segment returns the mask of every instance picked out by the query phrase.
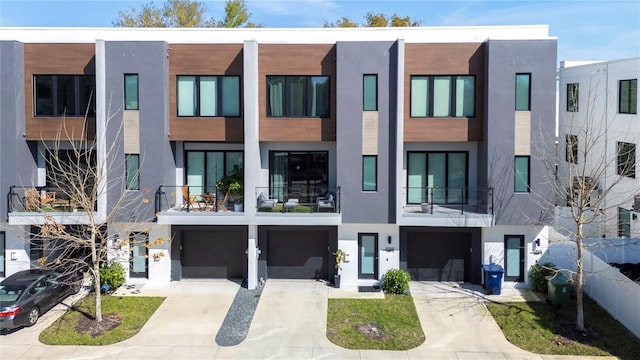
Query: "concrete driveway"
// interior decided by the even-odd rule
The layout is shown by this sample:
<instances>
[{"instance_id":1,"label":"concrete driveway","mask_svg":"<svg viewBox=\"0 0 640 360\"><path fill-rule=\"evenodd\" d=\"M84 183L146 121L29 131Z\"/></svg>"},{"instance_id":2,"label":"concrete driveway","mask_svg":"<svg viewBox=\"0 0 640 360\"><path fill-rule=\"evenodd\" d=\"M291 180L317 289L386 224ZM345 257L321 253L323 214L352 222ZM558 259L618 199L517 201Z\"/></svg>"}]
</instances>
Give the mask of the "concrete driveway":
<instances>
[{"instance_id":1,"label":"concrete driveway","mask_svg":"<svg viewBox=\"0 0 640 360\"><path fill-rule=\"evenodd\" d=\"M38 343L38 334L62 312L62 307L51 311L33 328L24 329L0 337L0 356L1 360L20 359L103 359L107 358L130 359L407 359L580 359L580 357L542 356L526 352L508 343L476 294L455 284L411 282L411 289L427 341L417 348L406 351L347 350L333 344L326 339L327 298L332 297L376 297L382 294L359 294L348 289L334 289L320 282L310 281L285 281L269 280L265 285L246 339L240 345L225 347L215 344L215 337L239 288L238 284L228 281L183 281L161 286L149 284L121 288L119 294L129 296L167 296L166 300L137 335L121 343L105 346L49 346Z\"/></svg>"}]
</instances>

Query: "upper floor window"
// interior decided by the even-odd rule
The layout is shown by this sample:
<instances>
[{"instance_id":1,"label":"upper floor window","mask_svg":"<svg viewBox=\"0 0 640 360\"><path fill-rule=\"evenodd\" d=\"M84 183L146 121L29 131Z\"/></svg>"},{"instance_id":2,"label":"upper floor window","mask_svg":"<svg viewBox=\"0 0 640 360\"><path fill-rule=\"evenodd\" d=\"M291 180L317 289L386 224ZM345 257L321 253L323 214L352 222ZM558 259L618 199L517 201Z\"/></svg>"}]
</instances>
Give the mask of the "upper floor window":
<instances>
[{"instance_id":1,"label":"upper floor window","mask_svg":"<svg viewBox=\"0 0 640 360\"><path fill-rule=\"evenodd\" d=\"M329 76L267 76L267 116L272 117L329 117L330 113L330 101Z\"/></svg>"},{"instance_id":2,"label":"upper floor window","mask_svg":"<svg viewBox=\"0 0 640 360\"><path fill-rule=\"evenodd\" d=\"M140 190L139 167L139 154L126 154L125 157L126 172L125 176L126 180L126 190Z\"/></svg>"},{"instance_id":3,"label":"upper floor window","mask_svg":"<svg viewBox=\"0 0 640 360\"><path fill-rule=\"evenodd\" d=\"M636 152L636 145L633 143L617 142L617 149L618 150L617 157L617 174L620 175L635 178Z\"/></svg>"},{"instance_id":4,"label":"upper floor window","mask_svg":"<svg viewBox=\"0 0 640 360\"><path fill-rule=\"evenodd\" d=\"M362 186L362 191L377 191L377 155L363 155Z\"/></svg>"},{"instance_id":5,"label":"upper floor window","mask_svg":"<svg viewBox=\"0 0 640 360\"><path fill-rule=\"evenodd\" d=\"M520 111L530 111L531 109L530 103L531 97L531 74L516 74L516 89L515 93L516 95L515 110Z\"/></svg>"},{"instance_id":6,"label":"upper floor window","mask_svg":"<svg viewBox=\"0 0 640 360\"><path fill-rule=\"evenodd\" d=\"M628 80L619 80L619 113L633 114L637 114L637 79L632 79Z\"/></svg>"},{"instance_id":7,"label":"upper floor window","mask_svg":"<svg viewBox=\"0 0 640 360\"><path fill-rule=\"evenodd\" d=\"M578 162L578 137L575 135L567 134L566 137L566 161L572 163L577 164Z\"/></svg>"},{"instance_id":8,"label":"upper floor window","mask_svg":"<svg viewBox=\"0 0 640 360\"><path fill-rule=\"evenodd\" d=\"M139 110L139 104L138 99L139 95L138 93L139 89L138 84L138 74L124 74L124 94L125 110Z\"/></svg>"},{"instance_id":9,"label":"upper floor window","mask_svg":"<svg viewBox=\"0 0 640 360\"><path fill-rule=\"evenodd\" d=\"M35 116L84 116L87 111L90 116L95 112L95 101L93 101L95 88L95 75L34 75L34 108Z\"/></svg>"},{"instance_id":10,"label":"upper floor window","mask_svg":"<svg viewBox=\"0 0 640 360\"><path fill-rule=\"evenodd\" d=\"M624 237L629 238L631 235L631 211L627 209L622 208L618 208L618 237Z\"/></svg>"},{"instance_id":11,"label":"upper floor window","mask_svg":"<svg viewBox=\"0 0 640 360\"><path fill-rule=\"evenodd\" d=\"M514 192L530 192L530 156L515 156L515 167Z\"/></svg>"},{"instance_id":12,"label":"upper floor window","mask_svg":"<svg viewBox=\"0 0 640 360\"><path fill-rule=\"evenodd\" d=\"M239 76L177 76L177 100L178 116L191 117L208 117L231 116L235 117L240 116L240 80Z\"/></svg>"},{"instance_id":13,"label":"upper floor window","mask_svg":"<svg viewBox=\"0 0 640 360\"><path fill-rule=\"evenodd\" d=\"M374 111L378 110L377 85L378 76L374 74L363 75L363 111Z\"/></svg>"},{"instance_id":14,"label":"upper floor window","mask_svg":"<svg viewBox=\"0 0 640 360\"><path fill-rule=\"evenodd\" d=\"M475 77L472 75L456 75L452 76L411 76L411 117L475 117Z\"/></svg>"},{"instance_id":15,"label":"upper floor window","mask_svg":"<svg viewBox=\"0 0 640 360\"><path fill-rule=\"evenodd\" d=\"M578 110L579 88L579 84L577 83L569 83L571 84L567 84L567 111L570 112L577 112Z\"/></svg>"}]
</instances>

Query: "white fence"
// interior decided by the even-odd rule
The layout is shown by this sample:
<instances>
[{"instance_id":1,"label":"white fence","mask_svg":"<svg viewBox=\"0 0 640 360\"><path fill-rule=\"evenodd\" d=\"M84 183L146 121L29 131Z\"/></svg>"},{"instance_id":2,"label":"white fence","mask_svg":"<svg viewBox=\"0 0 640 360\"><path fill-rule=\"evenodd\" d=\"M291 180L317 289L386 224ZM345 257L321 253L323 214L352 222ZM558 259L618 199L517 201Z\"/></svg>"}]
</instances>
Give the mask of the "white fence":
<instances>
[{"instance_id":1,"label":"white fence","mask_svg":"<svg viewBox=\"0 0 640 360\"><path fill-rule=\"evenodd\" d=\"M635 335L640 339L640 285L631 280L590 251L585 249L583 253L583 265L585 277L585 292ZM566 242L562 243L551 243L547 252L540 259L539 263L551 262L563 269L575 271L576 247L574 243ZM635 262L626 257L616 262Z\"/></svg>"}]
</instances>

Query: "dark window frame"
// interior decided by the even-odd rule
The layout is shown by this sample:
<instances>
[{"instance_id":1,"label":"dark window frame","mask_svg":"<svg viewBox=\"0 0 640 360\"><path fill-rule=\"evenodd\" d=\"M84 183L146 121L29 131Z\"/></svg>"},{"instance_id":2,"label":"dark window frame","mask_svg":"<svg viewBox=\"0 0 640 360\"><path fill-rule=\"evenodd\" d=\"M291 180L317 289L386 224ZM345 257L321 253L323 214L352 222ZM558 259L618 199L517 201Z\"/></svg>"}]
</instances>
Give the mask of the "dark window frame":
<instances>
[{"instance_id":1,"label":"dark window frame","mask_svg":"<svg viewBox=\"0 0 640 360\"><path fill-rule=\"evenodd\" d=\"M378 111L378 106L379 102L378 95L378 74L363 74L363 111ZM375 107L371 109L366 107L366 100L367 96L366 89L366 79L369 77L373 77L375 80Z\"/></svg>"},{"instance_id":2,"label":"dark window frame","mask_svg":"<svg viewBox=\"0 0 640 360\"><path fill-rule=\"evenodd\" d=\"M636 165L636 143L617 142L617 146L616 175L624 176L632 178L636 177L635 171ZM621 153L627 145L631 148L625 152L626 154ZM626 156L628 160L626 162L620 157Z\"/></svg>"},{"instance_id":3,"label":"dark window frame","mask_svg":"<svg viewBox=\"0 0 640 360\"><path fill-rule=\"evenodd\" d=\"M624 237L629 238L631 234L631 210L626 209L624 208L618 207L618 217L617 221L618 233L618 237ZM623 218L625 215L628 216L628 220Z\"/></svg>"},{"instance_id":4,"label":"dark window frame","mask_svg":"<svg viewBox=\"0 0 640 360\"><path fill-rule=\"evenodd\" d=\"M140 105L139 100L139 74L135 73L125 73L124 76L124 109L127 110L139 110ZM135 95L136 101L136 105L135 107L131 107L129 106L127 86L127 79L130 77L135 77L136 81L136 85L135 89L136 93Z\"/></svg>"},{"instance_id":5,"label":"dark window frame","mask_svg":"<svg viewBox=\"0 0 640 360\"><path fill-rule=\"evenodd\" d=\"M140 154L125 154L125 190L133 191L140 190ZM137 158L136 163L137 164L135 174L133 178L129 178L129 165L130 167L129 160L133 158Z\"/></svg>"},{"instance_id":6,"label":"dark window frame","mask_svg":"<svg viewBox=\"0 0 640 360\"><path fill-rule=\"evenodd\" d=\"M365 192L375 192L377 191L378 169L378 156L376 155L363 155L362 158L362 191ZM373 181L374 187L373 189L368 189L365 184L367 179L365 179L365 159L373 159L374 161L374 177Z\"/></svg>"},{"instance_id":7,"label":"dark window frame","mask_svg":"<svg viewBox=\"0 0 640 360\"><path fill-rule=\"evenodd\" d=\"M638 100L637 89L637 79L624 79L618 81L618 113L623 114L637 114L637 104ZM627 87L628 91L627 97L628 101L625 105L623 102L623 84L628 82L629 83ZM623 105L626 106L626 110L623 110Z\"/></svg>"},{"instance_id":8,"label":"dark window frame","mask_svg":"<svg viewBox=\"0 0 640 360\"><path fill-rule=\"evenodd\" d=\"M579 112L579 83L567 83L567 91L566 95L567 99L566 106L566 112Z\"/></svg>"},{"instance_id":9,"label":"dark window frame","mask_svg":"<svg viewBox=\"0 0 640 360\"><path fill-rule=\"evenodd\" d=\"M240 75L189 75L183 74L181 75L176 75L176 116L180 118L187 118L202 117L206 118L227 117L240 117L242 112L242 79ZM216 85L216 101L217 107L215 115L201 115L200 82L200 77L213 77L217 78ZM195 102L194 115L180 115L179 110L179 79L182 77L195 77L195 86L196 86L194 94ZM238 78L238 110L237 114L229 115L224 115L223 98L223 83L222 78Z\"/></svg>"},{"instance_id":10,"label":"dark window frame","mask_svg":"<svg viewBox=\"0 0 640 360\"><path fill-rule=\"evenodd\" d=\"M448 74L428 75L412 74L410 78L409 86L410 90L409 101L409 116L412 118L476 118L477 99L476 76L475 74ZM456 116L456 99L457 83L456 81L458 77L471 77L473 80L473 91L474 99L473 114L469 116ZM449 77L451 81L450 93L449 94L450 99L449 116L436 116L433 114L434 104L434 79L437 77ZM425 116L415 116L412 112L413 105L412 101L413 97L411 93L413 87L412 84L413 79L418 77L426 77L428 82L427 108Z\"/></svg>"},{"instance_id":11,"label":"dark window frame","mask_svg":"<svg viewBox=\"0 0 640 360\"><path fill-rule=\"evenodd\" d=\"M0 277L5 277L6 275L7 260L6 251L6 234L4 231L0 231L0 242L1 248L3 255L3 262L2 267L0 270Z\"/></svg>"},{"instance_id":12,"label":"dark window frame","mask_svg":"<svg viewBox=\"0 0 640 360\"><path fill-rule=\"evenodd\" d=\"M567 134L565 140L566 149L565 154L565 161L570 163L577 164L578 162L578 156L579 144L577 135Z\"/></svg>"},{"instance_id":13,"label":"dark window frame","mask_svg":"<svg viewBox=\"0 0 640 360\"><path fill-rule=\"evenodd\" d=\"M149 270L149 249L146 245L149 244L149 232L133 232L129 234L129 240L134 239L138 235L142 235L146 238L145 246L141 246L145 249L145 272L135 272L134 267L133 250L136 245L140 246L140 244L135 244L129 243L130 249L130 257L129 276L133 278L148 278Z\"/></svg>"},{"instance_id":14,"label":"dark window frame","mask_svg":"<svg viewBox=\"0 0 640 360\"><path fill-rule=\"evenodd\" d=\"M530 193L531 191L531 165L530 156L526 156L516 155L514 158L514 192L517 193ZM520 159L518 158L523 158L527 159L527 168L526 191L518 190L517 187L518 182L517 163L517 159Z\"/></svg>"},{"instance_id":15,"label":"dark window frame","mask_svg":"<svg viewBox=\"0 0 640 360\"><path fill-rule=\"evenodd\" d=\"M33 88L33 104L32 109L34 117L85 117L85 114L90 117L95 116L95 74L34 74L32 78ZM72 113L63 109L59 109L58 89L61 85L64 77L73 77L73 98L74 108ZM46 79L50 79L50 83L49 95L46 100L50 102L51 108L51 112L40 113L38 103L38 99L44 99L43 96L38 97L38 78ZM92 86L89 91L87 95L82 86L87 84L82 80L89 79ZM86 103L84 103L82 95L87 96ZM81 108L85 105L88 108Z\"/></svg>"},{"instance_id":16,"label":"dark window frame","mask_svg":"<svg viewBox=\"0 0 640 360\"><path fill-rule=\"evenodd\" d=\"M367 232L363 233L358 233L358 279L377 279L379 271L379 256L378 254L380 245L379 242L380 240L379 233L372 233ZM376 248L374 250L374 274L362 274L362 265L363 264L362 257L362 253L360 250L362 247L362 240L364 236L374 236L374 243Z\"/></svg>"},{"instance_id":17,"label":"dark window frame","mask_svg":"<svg viewBox=\"0 0 640 360\"><path fill-rule=\"evenodd\" d=\"M188 168L188 153L204 153L204 163L203 192L215 192L211 191L211 187L207 186L208 180L207 176L208 160L207 153L223 153L223 162L224 176L230 175L227 171L227 153L242 153L242 160L243 168L242 166L243 175L244 177L244 170L245 154L244 150L240 149L241 150L184 150L184 184L188 186L188 175L189 177ZM214 190L217 190L213 184ZM229 172L233 171L232 168Z\"/></svg>"},{"instance_id":18,"label":"dark window frame","mask_svg":"<svg viewBox=\"0 0 640 360\"><path fill-rule=\"evenodd\" d=\"M322 173L326 175L326 185L319 185L311 184L310 173L312 161L306 161L307 167L305 171L307 178L304 185L310 194L313 189L313 194L305 197L312 202L315 202L316 195L321 196L323 191L335 191L335 189L330 188L330 164L329 151L321 150L269 150L269 183L270 195L274 195L275 184L272 181L272 176L274 173L276 163L275 158L275 154L280 153L287 153L287 161L292 158L292 154L297 155L304 153L307 158L311 158L315 155L323 155L326 160L326 164L322 172ZM288 178L283 180L286 184L283 190L283 196L285 191L292 192L291 190L296 190L296 185L292 183L292 176L290 173ZM286 199L279 199L280 201L284 201ZM304 198L301 194L300 198Z\"/></svg>"},{"instance_id":19,"label":"dark window frame","mask_svg":"<svg viewBox=\"0 0 640 360\"><path fill-rule=\"evenodd\" d=\"M532 82L532 78L531 73L516 73L515 78L515 101L514 105L516 111L531 111L531 106L532 106L531 102ZM518 78L521 76L526 76L528 77L527 100L527 107L525 108L519 108L518 105Z\"/></svg>"},{"instance_id":20,"label":"dark window frame","mask_svg":"<svg viewBox=\"0 0 640 360\"><path fill-rule=\"evenodd\" d=\"M328 75L272 75L266 75L266 116L269 118L331 118L331 77ZM312 87L312 78L326 78L328 91L327 98L327 113L322 115L310 115L310 106L313 102L313 97L311 97L309 89ZM305 115L301 116L294 116L290 115L290 100L290 78L305 78ZM273 115L269 104L271 96L270 97L269 80L270 77L283 77L284 79L283 100L282 98L283 115L281 116Z\"/></svg>"},{"instance_id":21,"label":"dark window frame","mask_svg":"<svg viewBox=\"0 0 640 360\"><path fill-rule=\"evenodd\" d=\"M409 184L409 178L410 172L408 168L410 154L425 154L425 169L428 173L429 165L429 154L445 154L445 167L444 171L445 177L445 183L449 183L449 154L465 154L465 189L469 188L469 151L407 151L407 159L406 157L407 167L406 184ZM407 204L412 205L421 204L419 203L409 201L409 191L407 191L406 200ZM448 186L444 196L448 204L449 194Z\"/></svg>"}]
</instances>

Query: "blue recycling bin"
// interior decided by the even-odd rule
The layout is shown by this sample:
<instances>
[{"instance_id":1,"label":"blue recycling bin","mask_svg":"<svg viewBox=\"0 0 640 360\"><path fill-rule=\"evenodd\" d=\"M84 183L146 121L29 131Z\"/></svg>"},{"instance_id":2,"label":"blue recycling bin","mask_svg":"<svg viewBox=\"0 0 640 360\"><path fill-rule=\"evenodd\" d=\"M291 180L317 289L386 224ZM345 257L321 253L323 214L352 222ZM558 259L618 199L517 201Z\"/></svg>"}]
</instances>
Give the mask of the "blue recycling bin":
<instances>
[{"instance_id":1,"label":"blue recycling bin","mask_svg":"<svg viewBox=\"0 0 640 360\"><path fill-rule=\"evenodd\" d=\"M501 293L502 280L504 272L503 266L496 264L489 264L487 265L482 265L484 277L484 287L489 295L500 295Z\"/></svg>"}]
</instances>

